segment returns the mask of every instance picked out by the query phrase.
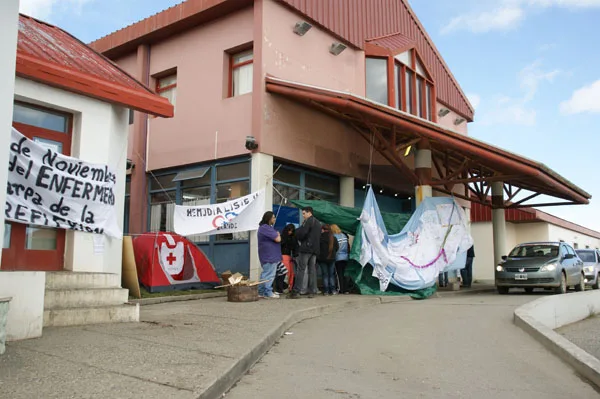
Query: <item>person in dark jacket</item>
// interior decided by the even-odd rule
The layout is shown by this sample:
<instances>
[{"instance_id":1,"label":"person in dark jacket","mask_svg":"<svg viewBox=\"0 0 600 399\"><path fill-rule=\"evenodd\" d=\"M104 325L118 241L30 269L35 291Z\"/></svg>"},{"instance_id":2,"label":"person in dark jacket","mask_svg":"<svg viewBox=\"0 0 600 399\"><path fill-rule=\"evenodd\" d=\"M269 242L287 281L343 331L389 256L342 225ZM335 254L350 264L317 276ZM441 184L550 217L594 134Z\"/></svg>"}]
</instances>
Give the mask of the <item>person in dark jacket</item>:
<instances>
[{"instance_id":1,"label":"person in dark jacket","mask_svg":"<svg viewBox=\"0 0 600 399\"><path fill-rule=\"evenodd\" d=\"M336 255L339 248L339 245L337 240L332 233L329 225L323 225L321 230L320 245L320 252L317 260L321 269L323 282L323 295L333 295L336 289L335 268Z\"/></svg>"},{"instance_id":2,"label":"person in dark jacket","mask_svg":"<svg viewBox=\"0 0 600 399\"><path fill-rule=\"evenodd\" d=\"M319 244L321 232L321 224L313 215L313 211L312 207L306 207L302 209L302 215L304 220L301 227L296 230L296 236L299 242L299 251L297 272L295 278L295 284L292 292L289 297L293 299L299 298L301 292L306 291L309 298L313 298L317 291L316 260L320 250ZM306 286L303 286L305 281L304 276L308 273L308 278L306 281Z\"/></svg>"},{"instance_id":3,"label":"person in dark jacket","mask_svg":"<svg viewBox=\"0 0 600 399\"><path fill-rule=\"evenodd\" d=\"M467 257L466 261L465 268L460 270L463 283L463 287L470 288L472 283L472 268L474 257L475 257L474 246L472 245L467 252Z\"/></svg>"}]
</instances>

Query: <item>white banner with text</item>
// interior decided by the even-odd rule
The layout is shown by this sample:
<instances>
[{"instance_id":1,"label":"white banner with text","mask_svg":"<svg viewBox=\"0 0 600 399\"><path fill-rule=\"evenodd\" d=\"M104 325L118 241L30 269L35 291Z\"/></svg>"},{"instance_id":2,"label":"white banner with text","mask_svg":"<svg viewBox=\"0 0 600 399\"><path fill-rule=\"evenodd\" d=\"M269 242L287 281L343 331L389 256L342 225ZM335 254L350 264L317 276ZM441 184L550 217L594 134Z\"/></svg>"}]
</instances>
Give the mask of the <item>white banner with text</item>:
<instances>
[{"instance_id":1,"label":"white banner with text","mask_svg":"<svg viewBox=\"0 0 600 399\"><path fill-rule=\"evenodd\" d=\"M106 235L118 238L122 238L122 232L117 225L115 187L117 177L115 172L105 165L88 163L76 158L63 155L56 151L57 146L43 145L29 139L13 128L11 135L7 183L7 193L5 213L6 220L45 227L66 229Z\"/></svg>"},{"instance_id":2,"label":"white banner with text","mask_svg":"<svg viewBox=\"0 0 600 399\"><path fill-rule=\"evenodd\" d=\"M174 229L176 233L183 236L198 235L203 234L207 235L242 232L257 229L265 208L265 190L263 189L252 194L222 203L218 204L193 206L175 206L174 217Z\"/></svg>"}]
</instances>

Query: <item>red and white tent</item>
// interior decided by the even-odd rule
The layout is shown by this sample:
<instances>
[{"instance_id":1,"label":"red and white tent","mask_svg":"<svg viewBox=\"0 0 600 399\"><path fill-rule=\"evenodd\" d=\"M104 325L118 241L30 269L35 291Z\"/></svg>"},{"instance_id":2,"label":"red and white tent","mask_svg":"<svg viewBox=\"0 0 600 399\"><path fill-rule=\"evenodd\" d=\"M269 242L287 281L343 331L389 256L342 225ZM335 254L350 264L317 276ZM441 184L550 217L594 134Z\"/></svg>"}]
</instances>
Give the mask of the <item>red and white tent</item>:
<instances>
[{"instance_id":1,"label":"red and white tent","mask_svg":"<svg viewBox=\"0 0 600 399\"><path fill-rule=\"evenodd\" d=\"M212 264L203 252L191 242L184 237L173 233L157 232L159 233L147 233L133 238L133 245L139 281L149 292L157 292L176 289L204 289L213 287L220 284L220 280Z\"/></svg>"}]
</instances>

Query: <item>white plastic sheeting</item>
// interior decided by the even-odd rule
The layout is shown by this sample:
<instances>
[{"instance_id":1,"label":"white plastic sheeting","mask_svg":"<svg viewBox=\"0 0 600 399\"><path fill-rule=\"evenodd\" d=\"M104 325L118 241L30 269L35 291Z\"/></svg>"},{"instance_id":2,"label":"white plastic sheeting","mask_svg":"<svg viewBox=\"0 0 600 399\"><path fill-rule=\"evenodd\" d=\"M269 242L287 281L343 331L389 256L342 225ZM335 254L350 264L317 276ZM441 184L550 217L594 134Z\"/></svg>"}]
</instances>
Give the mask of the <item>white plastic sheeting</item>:
<instances>
[{"instance_id":1,"label":"white plastic sheeting","mask_svg":"<svg viewBox=\"0 0 600 399\"><path fill-rule=\"evenodd\" d=\"M373 276L379 279L381 291L385 291L390 283L408 290L417 290L433 286L440 272L463 269L466 261L466 252L473 243L465 213L453 198L441 197L426 198L419 206L401 232L394 235L388 235L372 189L369 188L360 218L362 230L362 243L360 263L363 267L368 263L373 266Z\"/></svg>"}]
</instances>

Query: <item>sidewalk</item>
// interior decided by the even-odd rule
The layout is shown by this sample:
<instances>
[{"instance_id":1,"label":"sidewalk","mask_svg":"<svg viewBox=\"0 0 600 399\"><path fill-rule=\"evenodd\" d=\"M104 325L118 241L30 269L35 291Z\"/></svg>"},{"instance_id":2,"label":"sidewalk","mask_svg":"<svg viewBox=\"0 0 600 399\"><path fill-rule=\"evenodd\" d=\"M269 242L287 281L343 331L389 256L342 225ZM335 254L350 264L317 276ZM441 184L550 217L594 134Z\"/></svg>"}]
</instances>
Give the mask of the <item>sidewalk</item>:
<instances>
[{"instance_id":1,"label":"sidewalk","mask_svg":"<svg viewBox=\"0 0 600 399\"><path fill-rule=\"evenodd\" d=\"M252 303L230 303L221 298L166 303L141 307L141 323L135 323L44 329L43 337L39 339L8 343L6 355L0 356L0 398L18 399L35 397L44 398L184 398L216 398L233 384L274 344L285 331L301 320L343 310L372 306L387 302L410 301L409 297L378 297L337 295L339 296L292 300L263 300ZM470 293L489 289L489 285L470 289ZM437 295L457 295L453 291Z\"/></svg>"}]
</instances>

